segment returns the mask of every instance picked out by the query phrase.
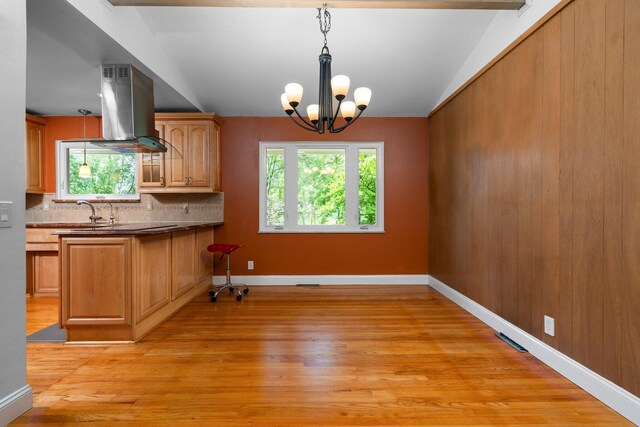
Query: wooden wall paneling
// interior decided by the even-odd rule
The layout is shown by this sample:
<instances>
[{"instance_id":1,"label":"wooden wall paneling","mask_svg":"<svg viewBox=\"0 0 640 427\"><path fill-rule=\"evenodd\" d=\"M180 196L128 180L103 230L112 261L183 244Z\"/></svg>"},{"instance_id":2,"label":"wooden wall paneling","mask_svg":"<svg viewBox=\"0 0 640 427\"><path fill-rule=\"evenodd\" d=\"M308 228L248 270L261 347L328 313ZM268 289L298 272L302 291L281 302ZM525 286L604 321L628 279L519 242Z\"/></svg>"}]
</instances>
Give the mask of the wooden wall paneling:
<instances>
[{"instance_id":1,"label":"wooden wall paneling","mask_svg":"<svg viewBox=\"0 0 640 427\"><path fill-rule=\"evenodd\" d=\"M519 327L528 332L532 333L532 283L533 231L533 211L537 208L533 203L534 157L539 165L539 145L540 135L541 96L542 91L540 78L542 69L542 34L539 30L533 34L516 49L518 89L515 95L517 99L515 125L518 129L518 247L517 316ZM538 182L536 188L540 187Z\"/></svg>"},{"instance_id":2,"label":"wooden wall paneling","mask_svg":"<svg viewBox=\"0 0 640 427\"><path fill-rule=\"evenodd\" d=\"M576 36L575 41L575 86L576 142L575 149L573 230L573 334L574 358L597 372L602 373L603 329L603 259L602 254L604 242L603 230L604 176L603 160L604 150L605 36L605 3L601 0L582 0L575 3Z\"/></svg>"},{"instance_id":3,"label":"wooden wall paneling","mask_svg":"<svg viewBox=\"0 0 640 427\"><path fill-rule=\"evenodd\" d=\"M606 337L603 343L603 375L619 384L620 378L621 344L621 298L623 293L622 262L622 208L623 168L619 166L623 164L624 108L624 10L625 0L611 0L606 2L605 42L606 46L605 117L605 137L603 141L606 146L604 154L604 226L603 327Z\"/></svg>"},{"instance_id":4,"label":"wooden wall paneling","mask_svg":"<svg viewBox=\"0 0 640 427\"><path fill-rule=\"evenodd\" d=\"M637 0L626 0L625 5L624 28L624 130L623 175L624 182L623 195L623 230L622 234L623 272L622 310L620 315L623 320L621 358L621 386L640 397L640 265L638 261L640 252L640 180L640 169L637 164L640 157L640 86L640 4Z\"/></svg>"},{"instance_id":5,"label":"wooden wall paneling","mask_svg":"<svg viewBox=\"0 0 640 427\"><path fill-rule=\"evenodd\" d=\"M558 314L556 321L556 332L559 350L573 358L573 211L574 207L573 198L574 153L576 126L575 119L575 4L571 3L561 13L561 86L560 161L560 257L559 261L560 273L560 286Z\"/></svg>"},{"instance_id":6,"label":"wooden wall paneling","mask_svg":"<svg viewBox=\"0 0 640 427\"><path fill-rule=\"evenodd\" d=\"M544 100L543 95L546 82L544 78L545 62L545 35L544 26L538 31L533 33L531 37L534 42L534 57L530 69L533 73L533 82L531 95L532 101L530 106L532 119L531 127L530 146L531 170L531 212L530 283L529 292L531 300L529 314L531 325L531 333L535 336L541 338L543 333L542 296L542 282L539 277L542 270L542 259L544 252L542 245L542 230L543 226L542 205L542 184L543 128ZM526 316L526 310L521 315Z\"/></svg>"},{"instance_id":7,"label":"wooden wall paneling","mask_svg":"<svg viewBox=\"0 0 640 427\"><path fill-rule=\"evenodd\" d=\"M484 106L481 110L483 125L483 141L485 145L485 157L484 171L486 175L487 219L486 230L486 255L487 261L485 265L487 285L485 292L486 307L497 313L501 313L502 309L501 300L501 262L495 262L501 259L501 252L503 236L502 211L503 207L501 195L502 187L503 155L499 142L503 140L502 136L503 132L501 109L503 104L500 76L504 65L500 62L493 68L492 72L484 75L481 80L484 87Z\"/></svg>"},{"instance_id":8,"label":"wooden wall paneling","mask_svg":"<svg viewBox=\"0 0 640 427\"><path fill-rule=\"evenodd\" d=\"M468 260L470 279L473 283L471 294L475 300L486 306L489 299L487 277L489 260L487 256L486 238L487 208L487 194L488 190L486 168L487 159L482 108L486 96L484 90L485 86L484 79L479 79L477 84L469 91L467 108L470 117L467 134L471 143L469 161L470 181L469 208L470 215L467 227L470 239L468 254Z\"/></svg>"},{"instance_id":9,"label":"wooden wall paneling","mask_svg":"<svg viewBox=\"0 0 640 427\"><path fill-rule=\"evenodd\" d=\"M454 230L457 218L453 215L449 214L454 208L453 203L454 195L451 189L455 188L455 173L456 167L454 160L453 150L457 136L455 116L455 111L457 104L454 99L445 109L451 113L444 115L442 150L441 152L446 154L441 165L444 169L444 178L443 183L449 191L446 191L443 197L443 232L439 242L443 249L442 277L449 281L452 287L458 290L458 281L454 274L455 270L456 246Z\"/></svg>"},{"instance_id":10,"label":"wooden wall paneling","mask_svg":"<svg viewBox=\"0 0 640 427\"><path fill-rule=\"evenodd\" d=\"M440 129L441 123L440 116L429 121L429 141L436 141L435 143L429 143L429 163L428 192L429 214L427 219L429 232L441 229L438 222L440 209L440 200L438 188L443 188L439 182L441 172L438 166L438 160L437 147L442 143L437 141L441 141ZM438 250L435 239L428 239L428 253L437 258L429 263L429 274L439 274L440 261L438 258Z\"/></svg>"},{"instance_id":11,"label":"wooden wall paneling","mask_svg":"<svg viewBox=\"0 0 640 427\"><path fill-rule=\"evenodd\" d=\"M557 349L557 334L553 337L544 333L543 326L543 315L549 315L558 321L560 284L560 196L560 137L561 115L561 46L562 16L558 15L546 23L542 30L544 39L544 53L542 78L544 83L542 94L542 125L540 177L541 184L540 217L540 247L533 253L538 260L534 261L533 272L534 296L539 300L533 309L533 334Z\"/></svg>"},{"instance_id":12,"label":"wooden wall paneling","mask_svg":"<svg viewBox=\"0 0 640 427\"><path fill-rule=\"evenodd\" d=\"M502 302L502 317L513 323L517 323L518 317L518 281L519 211L519 164L518 160L521 138L518 103L520 102L514 94L519 92L518 73L508 71L518 69L519 55L522 51L518 47L512 54L503 59L503 73L501 73L503 103L502 118L505 131L503 138L499 143L503 158L502 186L503 190L501 194L501 222L503 226L502 244L500 258L502 284L501 288Z\"/></svg>"}]
</instances>

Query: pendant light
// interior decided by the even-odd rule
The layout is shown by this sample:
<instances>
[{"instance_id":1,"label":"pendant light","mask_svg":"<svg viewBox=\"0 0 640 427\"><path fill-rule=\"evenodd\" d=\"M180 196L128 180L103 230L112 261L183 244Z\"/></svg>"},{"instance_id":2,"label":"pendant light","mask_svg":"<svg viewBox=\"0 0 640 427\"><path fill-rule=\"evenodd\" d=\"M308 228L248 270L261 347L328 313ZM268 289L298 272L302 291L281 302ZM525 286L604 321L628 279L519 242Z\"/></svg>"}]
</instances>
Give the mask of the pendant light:
<instances>
[{"instance_id":1,"label":"pendant light","mask_svg":"<svg viewBox=\"0 0 640 427\"><path fill-rule=\"evenodd\" d=\"M90 168L87 164L86 159L86 150L87 146L86 137L86 116L92 112L85 109L79 109L78 112L83 115L83 138L85 139L84 144L84 152L83 163L79 170L78 177L83 178L91 178L92 174Z\"/></svg>"},{"instance_id":2,"label":"pendant light","mask_svg":"<svg viewBox=\"0 0 640 427\"><path fill-rule=\"evenodd\" d=\"M307 118L302 117L297 108L302 100L303 88L299 83L290 83L286 85L285 90L280 99L284 111L297 125L307 130L321 134L328 130L331 133L339 133L355 122L369 105L372 93L370 89L365 87L359 87L354 92L354 101L345 101L350 85L350 79L344 75L331 76L331 63L332 59L327 44L327 34L331 27L331 16L325 3L322 8L318 8L318 17L321 32L324 37L324 45L319 56L320 68L320 87L318 104L312 104L307 107ZM344 122L341 126L337 124L338 114L342 115ZM337 108L333 108L333 96L338 101ZM294 118L293 113L298 117L299 121Z\"/></svg>"}]
</instances>

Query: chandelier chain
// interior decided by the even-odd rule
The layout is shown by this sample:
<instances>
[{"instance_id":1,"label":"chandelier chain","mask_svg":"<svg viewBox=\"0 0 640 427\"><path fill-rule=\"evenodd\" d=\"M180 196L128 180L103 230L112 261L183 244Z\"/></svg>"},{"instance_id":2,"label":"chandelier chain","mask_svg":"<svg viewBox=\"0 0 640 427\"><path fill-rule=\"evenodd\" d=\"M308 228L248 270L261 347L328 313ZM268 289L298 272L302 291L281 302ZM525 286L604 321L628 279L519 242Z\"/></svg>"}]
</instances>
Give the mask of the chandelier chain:
<instances>
[{"instance_id":1,"label":"chandelier chain","mask_svg":"<svg viewBox=\"0 0 640 427\"><path fill-rule=\"evenodd\" d=\"M327 34L331 28L331 16L327 8L327 4L325 2L322 8L317 8L318 12L317 19L319 20L320 30L324 37L324 48L328 49L327 44Z\"/></svg>"}]
</instances>

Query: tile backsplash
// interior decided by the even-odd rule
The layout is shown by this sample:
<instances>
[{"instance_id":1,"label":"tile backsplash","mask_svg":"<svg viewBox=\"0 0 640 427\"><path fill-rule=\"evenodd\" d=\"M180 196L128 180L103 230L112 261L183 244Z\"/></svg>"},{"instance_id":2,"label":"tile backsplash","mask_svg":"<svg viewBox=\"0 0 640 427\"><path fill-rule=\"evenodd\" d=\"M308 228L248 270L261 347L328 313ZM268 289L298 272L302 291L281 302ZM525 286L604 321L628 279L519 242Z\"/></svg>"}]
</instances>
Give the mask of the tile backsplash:
<instances>
[{"instance_id":1,"label":"tile backsplash","mask_svg":"<svg viewBox=\"0 0 640 427\"><path fill-rule=\"evenodd\" d=\"M207 194L141 194L141 199L139 203L113 203L114 213L116 217L116 222L146 222L167 221L176 222L199 221L223 221L224 193L219 193ZM25 219L27 223L40 222L88 222L91 211L88 206L80 206L73 203L54 202L55 194L45 194L41 195L27 194ZM103 217L102 221L108 221L110 213L109 206L102 202L95 202L94 206L97 214Z\"/></svg>"}]
</instances>

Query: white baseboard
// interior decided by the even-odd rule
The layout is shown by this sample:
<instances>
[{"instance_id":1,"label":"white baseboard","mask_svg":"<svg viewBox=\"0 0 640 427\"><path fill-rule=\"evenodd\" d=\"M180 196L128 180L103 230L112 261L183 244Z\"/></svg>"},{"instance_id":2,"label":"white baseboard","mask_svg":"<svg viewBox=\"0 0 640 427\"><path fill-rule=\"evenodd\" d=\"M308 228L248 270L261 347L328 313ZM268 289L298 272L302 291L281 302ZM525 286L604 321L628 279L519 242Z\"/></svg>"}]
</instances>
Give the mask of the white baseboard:
<instances>
[{"instance_id":1,"label":"white baseboard","mask_svg":"<svg viewBox=\"0 0 640 427\"><path fill-rule=\"evenodd\" d=\"M293 286L297 284L343 285L424 285L428 284L428 275L423 275L420 274L416 275L246 275L242 276L232 275L232 282L241 283L253 286L260 285L278 285ZM223 284L226 280L225 276L213 276L214 284Z\"/></svg>"},{"instance_id":2,"label":"white baseboard","mask_svg":"<svg viewBox=\"0 0 640 427\"><path fill-rule=\"evenodd\" d=\"M503 333L527 349L531 354L592 395L635 424L640 426L640 399L627 391L572 359L497 315L474 301L429 275L428 281L430 286L460 306L495 330Z\"/></svg>"},{"instance_id":3,"label":"white baseboard","mask_svg":"<svg viewBox=\"0 0 640 427\"><path fill-rule=\"evenodd\" d=\"M10 394L0 400L0 426L5 426L33 407L33 403L32 388L28 385L26 385Z\"/></svg>"}]
</instances>

